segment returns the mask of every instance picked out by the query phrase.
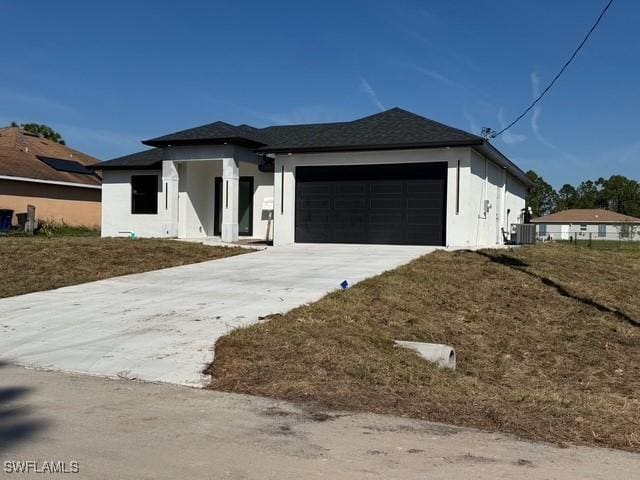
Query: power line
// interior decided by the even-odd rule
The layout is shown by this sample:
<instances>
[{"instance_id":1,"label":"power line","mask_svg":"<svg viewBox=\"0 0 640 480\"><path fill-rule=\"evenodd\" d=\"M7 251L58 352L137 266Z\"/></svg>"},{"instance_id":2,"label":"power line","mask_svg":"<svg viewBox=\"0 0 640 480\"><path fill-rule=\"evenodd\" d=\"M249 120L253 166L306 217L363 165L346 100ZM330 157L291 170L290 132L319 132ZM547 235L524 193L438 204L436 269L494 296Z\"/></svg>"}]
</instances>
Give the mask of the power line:
<instances>
[{"instance_id":1,"label":"power line","mask_svg":"<svg viewBox=\"0 0 640 480\"><path fill-rule=\"evenodd\" d=\"M609 0L609 1L601 12L596 21L590 29L582 41L575 50L570 57L565 63L557 74L549 84L532 103L532 104L523 111L518 117L505 127L496 133L490 129L483 129L483 133L489 138L495 138L509 129L513 126L529 113L553 86L573 60L595 30L602 19L613 2L613 0Z\"/></svg>"}]
</instances>

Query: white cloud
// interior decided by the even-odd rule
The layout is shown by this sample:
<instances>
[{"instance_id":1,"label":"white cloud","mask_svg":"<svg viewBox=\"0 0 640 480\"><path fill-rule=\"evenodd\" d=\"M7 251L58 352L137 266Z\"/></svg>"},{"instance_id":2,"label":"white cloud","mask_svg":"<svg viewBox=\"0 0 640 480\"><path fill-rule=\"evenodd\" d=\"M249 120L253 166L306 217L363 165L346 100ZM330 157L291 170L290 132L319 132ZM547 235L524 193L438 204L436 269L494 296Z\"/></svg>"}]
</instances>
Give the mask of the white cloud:
<instances>
[{"instance_id":1,"label":"white cloud","mask_svg":"<svg viewBox=\"0 0 640 480\"><path fill-rule=\"evenodd\" d=\"M540 105L536 105L531 116L531 127L535 137L537 138L539 142L548 147L555 150L559 148L552 143L542 135L540 127L540 119L542 112L542 108ZM535 71L530 74L532 90L532 98L535 99L540 95L540 75Z\"/></svg>"},{"instance_id":2,"label":"white cloud","mask_svg":"<svg viewBox=\"0 0 640 480\"><path fill-rule=\"evenodd\" d=\"M319 104L309 104L296 106L279 111L264 110L237 103L224 98L214 97L207 94L202 94L203 101L215 104L218 109L222 107L230 119L237 118L237 123L247 123L257 127L272 125L302 124L313 123L323 123L339 121L352 117L356 113L350 110L343 105Z\"/></svg>"},{"instance_id":3,"label":"white cloud","mask_svg":"<svg viewBox=\"0 0 640 480\"><path fill-rule=\"evenodd\" d=\"M520 143L526 140L526 135L514 133L510 131L504 131L500 136L503 142L508 145L512 145ZM501 107L498 112L498 121L501 127L501 129L506 127L506 122L504 118L504 113Z\"/></svg>"},{"instance_id":4,"label":"white cloud","mask_svg":"<svg viewBox=\"0 0 640 480\"><path fill-rule=\"evenodd\" d=\"M474 117L471 115L465 107L463 114L466 120L468 121L471 133L478 135L481 133L481 128Z\"/></svg>"},{"instance_id":5,"label":"white cloud","mask_svg":"<svg viewBox=\"0 0 640 480\"><path fill-rule=\"evenodd\" d=\"M361 90L368 96L371 101L380 111L384 111L386 109L379 99L375 91L369 83L364 77L361 77Z\"/></svg>"},{"instance_id":6,"label":"white cloud","mask_svg":"<svg viewBox=\"0 0 640 480\"><path fill-rule=\"evenodd\" d=\"M417 66L414 68L419 72L433 80L449 86L459 86L458 84L447 77L441 73L437 71Z\"/></svg>"},{"instance_id":7,"label":"white cloud","mask_svg":"<svg viewBox=\"0 0 640 480\"><path fill-rule=\"evenodd\" d=\"M293 124L324 123L342 120L345 116L345 113L337 109L321 105L308 105L296 107L284 112L276 112L276 113L252 111L255 117L265 120L270 124L284 125Z\"/></svg>"},{"instance_id":8,"label":"white cloud","mask_svg":"<svg viewBox=\"0 0 640 480\"><path fill-rule=\"evenodd\" d=\"M537 71L533 71L530 75L531 82L532 86L532 94L534 99L538 97L540 94L540 88L539 90L540 82L540 76Z\"/></svg>"}]
</instances>

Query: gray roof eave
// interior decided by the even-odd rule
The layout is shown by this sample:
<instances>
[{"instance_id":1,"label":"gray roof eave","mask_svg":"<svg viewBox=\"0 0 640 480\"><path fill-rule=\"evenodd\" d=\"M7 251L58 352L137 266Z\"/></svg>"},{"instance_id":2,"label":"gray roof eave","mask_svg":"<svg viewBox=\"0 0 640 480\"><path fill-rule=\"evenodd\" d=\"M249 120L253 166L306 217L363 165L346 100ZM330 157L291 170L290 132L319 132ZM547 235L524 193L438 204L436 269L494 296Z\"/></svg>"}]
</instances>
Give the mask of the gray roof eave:
<instances>
[{"instance_id":1,"label":"gray roof eave","mask_svg":"<svg viewBox=\"0 0 640 480\"><path fill-rule=\"evenodd\" d=\"M256 140L254 140L242 137L228 137L224 138L207 138L185 139L176 139L172 140L156 139L145 140L141 142L145 145L156 147L178 146L199 145L211 145L232 144L251 147L259 147L265 144Z\"/></svg>"},{"instance_id":2,"label":"gray roof eave","mask_svg":"<svg viewBox=\"0 0 640 480\"><path fill-rule=\"evenodd\" d=\"M314 153L351 151L365 151L384 150L407 149L436 148L477 146L482 144L482 140L463 140L452 142L429 142L394 144L377 144L345 145L316 146L304 147L268 146L257 148L256 151L262 153Z\"/></svg>"}]
</instances>

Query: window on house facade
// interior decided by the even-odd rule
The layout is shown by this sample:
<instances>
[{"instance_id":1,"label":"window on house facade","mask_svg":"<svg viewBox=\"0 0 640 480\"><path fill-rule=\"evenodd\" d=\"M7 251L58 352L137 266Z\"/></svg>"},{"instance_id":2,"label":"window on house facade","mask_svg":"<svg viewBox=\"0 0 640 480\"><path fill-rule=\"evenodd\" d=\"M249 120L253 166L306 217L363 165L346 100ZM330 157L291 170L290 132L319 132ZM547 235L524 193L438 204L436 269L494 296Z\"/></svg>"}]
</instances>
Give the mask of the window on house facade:
<instances>
[{"instance_id":1,"label":"window on house facade","mask_svg":"<svg viewBox=\"0 0 640 480\"><path fill-rule=\"evenodd\" d=\"M580 224L580 231L582 232L586 232L587 230L587 226L586 224L582 224L581 226Z\"/></svg>"},{"instance_id":2,"label":"window on house facade","mask_svg":"<svg viewBox=\"0 0 640 480\"><path fill-rule=\"evenodd\" d=\"M598 237L604 238L605 236L606 238L606 225L600 224L602 225L598 225Z\"/></svg>"},{"instance_id":3,"label":"window on house facade","mask_svg":"<svg viewBox=\"0 0 640 480\"><path fill-rule=\"evenodd\" d=\"M538 227L538 236L542 237L546 237L547 235L547 225L545 224L539 224Z\"/></svg>"},{"instance_id":4,"label":"window on house facade","mask_svg":"<svg viewBox=\"0 0 640 480\"><path fill-rule=\"evenodd\" d=\"M622 224L620 228L620 237L623 238L629 238L630 236L631 230L630 225L626 224Z\"/></svg>"},{"instance_id":5,"label":"window on house facade","mask_svg":"<svg viewBox=\"0 0 640 480\"><path fill-rule=\"evenodd\" d=\"M131 178L131 185L132 195L131 214L157 214L158 208L158 193L159 189L158 182L158 175L133 175Z\"/></svg>"}]
</instances>

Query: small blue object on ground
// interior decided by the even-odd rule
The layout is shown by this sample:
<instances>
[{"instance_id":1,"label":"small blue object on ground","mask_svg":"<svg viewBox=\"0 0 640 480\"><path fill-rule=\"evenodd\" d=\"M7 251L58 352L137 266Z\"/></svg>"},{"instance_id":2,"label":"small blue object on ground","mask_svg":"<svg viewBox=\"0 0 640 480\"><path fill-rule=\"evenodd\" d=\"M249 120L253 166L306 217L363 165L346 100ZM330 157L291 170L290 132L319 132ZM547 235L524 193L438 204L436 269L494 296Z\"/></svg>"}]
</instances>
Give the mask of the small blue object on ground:
<instances>
[{"instance_id":1,"label":"small blue object on ground","mask_svg":"<svg viewBox=\"0 0 640 480\"><path fill-rule=\"evenodd\" d=\"M343 289L347 289L349 286L349 284L347 280L344 280L344 281L340 283L340 285L342 288Z\"/></svg>"}]
</instances>

